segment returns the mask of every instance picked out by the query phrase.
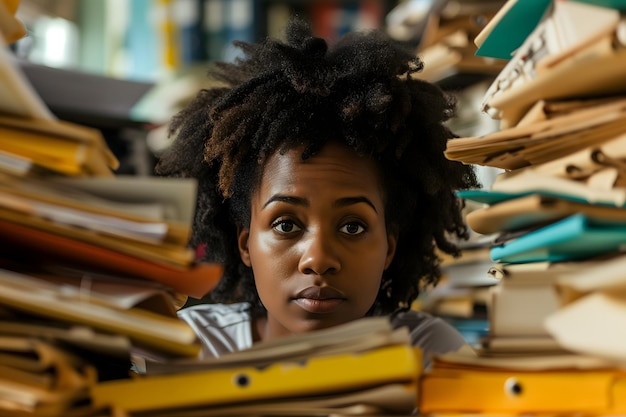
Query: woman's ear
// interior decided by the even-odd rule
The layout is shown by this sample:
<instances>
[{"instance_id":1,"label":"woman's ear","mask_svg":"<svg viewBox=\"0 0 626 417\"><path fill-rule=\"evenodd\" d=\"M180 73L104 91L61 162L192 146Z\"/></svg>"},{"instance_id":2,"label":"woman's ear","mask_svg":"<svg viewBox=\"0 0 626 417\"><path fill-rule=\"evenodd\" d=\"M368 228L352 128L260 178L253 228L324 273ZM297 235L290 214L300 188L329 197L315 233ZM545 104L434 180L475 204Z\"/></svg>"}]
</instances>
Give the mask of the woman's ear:
<instances>
[{"instance_id":1,"label":"woman's ear","mask_svg":"<svg viewBox=\"0 0 626 417\"><path fill-rule=\"evenodd\" d=\"M251 263L250 256L248 248L249 230L250 229L246 228L238 227L238 245L240 256L242 261L246 266L251 267Z\"/></svg>"},{"instance_id":2,"label":"woman's ear","mask_svg":"<svg viewBox=\"0 0 626 417\"><path fill-rule=\"evenodd\" d=\"M387 252L384 269L387 270L393 260L395 253L397 245L397 239L398 241L397 233L393 232L388 232L387 237L388 247Z\"/></svg>"}]
</instances>

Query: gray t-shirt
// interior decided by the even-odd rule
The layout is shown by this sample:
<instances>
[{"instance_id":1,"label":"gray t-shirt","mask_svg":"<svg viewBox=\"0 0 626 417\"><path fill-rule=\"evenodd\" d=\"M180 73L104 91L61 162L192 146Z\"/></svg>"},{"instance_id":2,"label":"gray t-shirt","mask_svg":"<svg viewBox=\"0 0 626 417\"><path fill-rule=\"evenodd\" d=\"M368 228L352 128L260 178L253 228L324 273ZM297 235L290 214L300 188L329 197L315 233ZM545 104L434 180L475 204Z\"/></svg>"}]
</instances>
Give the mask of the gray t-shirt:
<instances>
[{"instance_id":1,"label":"gray t-shirt","mask_svg":"<svg viewBox=\"0 0 626 417\"><path fill-rule=\"evenodd\" d=\"M253 343L251 324L250 307L248 303L236 303L234 304L202 304L191 306L178 311L178 316L193 328L202 344L202 357L218 357L227 353L250 348ZM421 311L407 310L392 315L391 320L393 327L407 326L410 333L410 338L413 345L422 349L424 356L424 369L430 368L430 357L434 354L441 354L457 350L467 343L459 332L442 319Z\"/></svg>"}]
</instances>

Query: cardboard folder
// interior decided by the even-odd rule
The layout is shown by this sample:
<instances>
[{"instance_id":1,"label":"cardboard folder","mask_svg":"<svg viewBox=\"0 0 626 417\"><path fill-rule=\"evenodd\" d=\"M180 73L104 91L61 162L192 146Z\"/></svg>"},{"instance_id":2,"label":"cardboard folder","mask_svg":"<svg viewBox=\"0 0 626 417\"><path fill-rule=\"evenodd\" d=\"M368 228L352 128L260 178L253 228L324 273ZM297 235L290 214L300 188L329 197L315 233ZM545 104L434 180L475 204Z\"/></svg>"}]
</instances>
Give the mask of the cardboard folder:
<instances>
[{"instance_id":1,"label":"cardboard folder","mask_svg":"<svg viewBox=\"0 0 626 417\"><path fill-rule=\"evenodd\" d=\"M564 306L545 319L545 325L549 333L553 337L563 346L572 351L595 356L612 360L622 364L626 362L626 354L624 347L626 336L621 330L626 324L626 299L623 290L619 292L609 292L599 291L588 294Z\"/></svg>"},{"instance_id":2,"label":"cardboard folder","mask_svg":"<svg viewBox=\"0 0 626 417\"><path fill-rule=\"evenodd\" d=\"M448 159L469 163L506 169L516 169L546 163L577 151L593 147L622 135L626 126L626 101L623 96L617 96L612 100L608 100L595 106L583 108L534 123L512 127L478 137L467 137L448 140L445 155Z\"/></svg>"},{"instance_id":3,"label":"cardboard folder","mask_svg":"<svg viewBox=\"0 0 626 417\"><path fill-rule=\"evenodd\" d=\"M588 218L621 221L626 222L626 208L608 206L584 203L561 198L536 194L529 195L515 198L469 212L466 217L466 221L469 227L478 233L485 234L497 233L501 231L511 231L547 224L578 213L584 213Z\"/></svg>"}]
</instances>

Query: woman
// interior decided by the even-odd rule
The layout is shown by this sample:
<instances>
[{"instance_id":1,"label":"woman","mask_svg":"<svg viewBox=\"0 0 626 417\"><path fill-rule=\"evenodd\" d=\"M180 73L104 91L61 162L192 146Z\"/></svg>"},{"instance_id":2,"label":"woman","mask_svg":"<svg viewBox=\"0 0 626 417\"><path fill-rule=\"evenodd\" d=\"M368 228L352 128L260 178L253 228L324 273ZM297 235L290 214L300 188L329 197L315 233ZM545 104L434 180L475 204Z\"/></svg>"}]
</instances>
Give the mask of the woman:
<instances>
[{"instance_id":1,"label":"woman","mask_svg":"<svg viewBox=\"0 0 626 417\"><path fill-rule=\"evenodd\" d=\"M410 308L423 285L436 283L440 275L437 250L456 255L455 239L468 237L454 190L478 187L472 168L446 159L443 154L448 139L454 136L443 123L454 115L454 102L437 87L411 76L422 68L421 60L376 31L349 34L330 47L325 40L313 36L307 23L295 20L288 25L285 42L269 39L259 44L238 44L246 56L233 63L217 63L210 74L218 84L200 92L192 103L173 118L170 132L176 139L157 165L157 174L198 178L199 192L192 244L206 244L206 260L225 264L225 275L210 296L212 302L182 309L178 315L192 325L203 342L206 356L247 348L254 342L329 327L367 316L388 314L395 326L407 325L414 344L429 354L454 350L465 344L461 335L443 321Z\"/></svg>"}]
</instances>

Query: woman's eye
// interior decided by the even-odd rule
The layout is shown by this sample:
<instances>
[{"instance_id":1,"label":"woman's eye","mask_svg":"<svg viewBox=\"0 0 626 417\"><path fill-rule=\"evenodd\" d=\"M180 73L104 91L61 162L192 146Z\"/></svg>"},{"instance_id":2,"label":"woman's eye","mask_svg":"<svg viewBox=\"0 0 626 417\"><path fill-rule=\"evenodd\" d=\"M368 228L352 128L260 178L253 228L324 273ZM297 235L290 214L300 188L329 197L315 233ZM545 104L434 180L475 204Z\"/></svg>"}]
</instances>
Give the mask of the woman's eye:
<instances>
[{"instance_id":1,"label":"woman's eye","mask_svg":"<svg viewBox=\"0 0 626 417\"><path fill-rule=\"evenodd\" d=\"M272 224L272 228L276 231L283 234L296 232L302 230L295 223L289 220L278 220Z\"/></svg>"},{"instance_id":2,"label":"woman's eye","mask_svg":"<svg viewBox=\"0 0 626 417\"><path fill-rule=\"evenodd\" d=\"M364 226L359 223L351 222L353 223L348 223L341 227L340 230L342 232L349 235L357 235L363 233L365 230Z\"/></svg>"}]
</instances>

